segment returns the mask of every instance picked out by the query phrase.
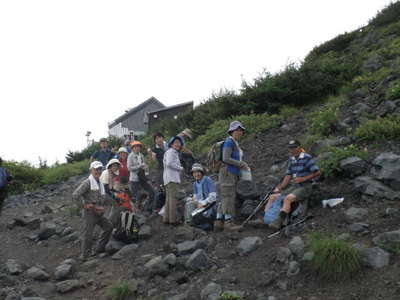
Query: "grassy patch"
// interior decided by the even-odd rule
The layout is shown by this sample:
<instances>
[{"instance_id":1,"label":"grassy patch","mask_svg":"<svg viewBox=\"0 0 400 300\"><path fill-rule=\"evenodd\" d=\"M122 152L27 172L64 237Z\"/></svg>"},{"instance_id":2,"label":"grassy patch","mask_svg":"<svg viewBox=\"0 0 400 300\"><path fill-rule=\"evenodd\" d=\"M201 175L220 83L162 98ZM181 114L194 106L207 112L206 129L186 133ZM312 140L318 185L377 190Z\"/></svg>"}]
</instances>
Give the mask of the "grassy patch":
<instances>
[{"instance_id":1,"label":"grassy patch","mask_svg":"<svg viewBox=\"0 0 400 300\"><path fill-rule=\"evenodd\" d=\"M328 158L318 161L318 163L325 177L332 177L338 175L342 173L340 166L340 161L344 159L352 156L356 156L365 159L367 156L367 151L359 149L356 145L350 145L347 147L342 148L334 147L327 147L323 149L323 152L329 152L332 154Z\"/></svg>"},{"instance_id":2,"label":"grassy patch","mask_svg":"<svg viewBox=\"0 0 400 300\"><path fill-rule=\"evenodd\" d=\"M369 120L365 122L358 127L355 132L355 136L360 140L378 140L395 139L400 138L400 116L390 116L383 118L379 117L373 120Z\"/></svg>"},{"instance_id":3,"label":"grassy patch","mask_svg":"<svg viewBox=\"0 0 400 300\"><path fill-rule=\"evenodd\" d=\"M330 97L325 105L321 108L309 114L306 119L310 120L309 121L309 125L308 130L309 135L322 137L324 136L328 136L334 132L336 128L335 126L340 116L340 108L343 104L344 99L341 97Z\"/></svg>"},{"instance_id":4,"label":"grassy patch","mask_svg":"<svg viewBox=\"0 0 400 300\"><path fill-rule=\"evenodd\" d=\"M389 100L393 100L400 99L400 79L399 79L394 82L393 83L387 90L385 96L385 98Z\"/></svg>"},{"instance_id":5,"label":"grassy patch","mask_svg":"<svg viewBox=\"0 0 400 300\"><path fill-rule=\"evenodd\" d=\"M124 300L128 298L132 293L132 291L130 288L128 283L124 282L118 282L108 288L108 296L113 300Z\"/></svg>"},{"instance_id":6,"label":"grassy patch","mask_svg":"<svg viewBox=\"0 0 400 300\"><path fill-rule=\"evenodd\" d=\"M326 280L340 281L348 279L352 277L361 271L361 259L359 251L351 246L350 244L344 241L337 240L334 238L317 236L311 236L310 243L310 249L314 252L314 256L311 262L312 265L321 277Z\"/></svg>"}]
</instances>

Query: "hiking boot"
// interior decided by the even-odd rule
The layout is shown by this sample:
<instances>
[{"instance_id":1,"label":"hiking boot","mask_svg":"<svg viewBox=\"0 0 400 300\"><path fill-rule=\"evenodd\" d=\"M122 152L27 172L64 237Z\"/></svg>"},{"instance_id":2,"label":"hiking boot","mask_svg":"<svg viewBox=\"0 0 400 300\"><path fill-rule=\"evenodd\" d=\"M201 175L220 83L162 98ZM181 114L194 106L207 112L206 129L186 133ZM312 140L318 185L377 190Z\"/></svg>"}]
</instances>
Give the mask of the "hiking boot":
<instances>
[{"instance_id":1,"label":"hiking boot","mask_svg":"<svg viewBox=\"0 0 400 300\"><path fill-rule=\"evenodd\" d=\"M266 227L266 225L262 219L256 219L254 220L250 220L247 224L252 227L257 228L262 228Z\"/></svg>"},{"instance_id":2,"label":"hiking boot","mask_svg":"<svg viewBox=\"0 0 400 300\"><path fill-rule=\"evenodd\" d=\"M273 229L277 231L281 229L283 221L281 217L279 215L276 220L272 222L268 225L271 229Z\"/></svg>"},{"instance_id":3,"label":"hiking boot","mask_svg":"<svg viewBox=\"0 0 400 300\"><path fill-rule=\"evenodd\" d=\"M243 228L243 227L239 225L235 225L233 221L231 220L227 220L226 222L225 220L224 226L224 230L228 231L237 232L242 230Z\"/></svg>"},{"instance_id":4,"label":"hiking boot","mask_svg":"<svg viewBox=\"0 0 400 300\"><path fill-rule=\"evenodd\" d=\"M214 231L216 232L220 232L224 230L224 221L222 220L215 220L214 223Z\"/></svg>"}]
</instances>

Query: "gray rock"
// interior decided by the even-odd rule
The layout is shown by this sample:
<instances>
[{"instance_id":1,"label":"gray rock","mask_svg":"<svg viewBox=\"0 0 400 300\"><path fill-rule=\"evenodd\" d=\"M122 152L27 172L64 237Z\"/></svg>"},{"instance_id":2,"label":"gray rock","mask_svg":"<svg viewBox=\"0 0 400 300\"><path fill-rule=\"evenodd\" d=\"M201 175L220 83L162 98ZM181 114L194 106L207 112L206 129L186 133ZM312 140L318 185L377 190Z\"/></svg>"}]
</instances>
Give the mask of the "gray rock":
<instances>
[{"instance_id":1,"label":"gray rock","mask_svg":"<svg viewBox=\"0 0 400 300\"><path fill-rule=\"evenodd\" d=\"M237 194L240 199L254 199L258 197L259 195L255 182L248 180L240 180L237 185L237 191L236 189Z\"/></svg>"},{"instance_id":2,"label":"gray rock","mask_svg":"<svg viewBox=\"0 0 400 300\"><path fill-rule=\"evenodd\" d=\"M393 101L384 101L383 103L379 105L376 111L376 114L382 117L383 117L394 112L395 112L397 107L395 102Z\"/></svg>"},{"instance_id":3,"label":"gray rock","mask_svg":"<svg viewBox=\"0 0 400 300\"><path fill-rule=\"evenodd\" d=\"M167 300L184 300L188 299L187 297L187 293L183 293L183 294L174 295L174 296L167 298Z\"/></svg>"},{"instance_id":4,"label":"gray rock","mask_svg":"<svg viewBox=\"0 0 400 300\"><path fill-rule=\"evenodd\" d=\"M70 259L72 258L68 259L67 259L60 263L60 265L65 265L63 264L72 265L76 265L77 261L74 259Z\"/></svg>"},{"instance_id":5,"label":"gray rock","mask_svg":"<svg viewBox=\"0 0 400 300\"><path fill-rule=\"evenodd\" d=\"M392 153L382 153L372 162L373 166L371 170L371 174L377 179L382 181L396 191L400 191L400 155Z\"/></svg>"},{"instance_id":6,"label":"gray rock","mask_svg":"<svg viewBox=\"0 0 400 300\"><path fill-rule=\"evenodd\" d=\"M38 229L40 228L41 220L38 218L14 218L15 223L17 226L21 226L25 227L25 226L32 230Z\"/></svg>"},{"instance_id":7,"label":"gray rock","mask_svg":"<svg viewBox=\"0 0 400 300\"><path fill-rule=\"evenodd\" d=\"M94 260L90 260L83 263L80 268L83 270L81 271L87 271L95 269L97 267L98 267L100 260L98 259L92 259Z\"/></svg>"},{"instance_id":8,"label":"gray rock","mask_svg":"<svg viewBox=\"0 0 400 300\"><path fill-rule=\"evenodd\" d=\"M145 264L145 266L150 272L150 274L155 275L165 276L169 273L169 269L168 266L163 260L161 256L157 256Z\"/></svg>"},{"instance_id":9,"label":"gray rock","mask_svg":"<svg viewBox=\"0 0 400 300\"><path fill-rule=\"evenodd\" d=\"M355 178L353 183L355 187L356 191L357 191L370 198L375 199L399 200L400 200L400 196L399 193L394 191L380 182L368 176L361 176L356 178Z\"/></svg>"},{"instance_id":10,"label":"gray rock","mask_svg":"<svg viewBox=\"0 0 400 300\"><path fill-rule=\"evenodd\" d=\"M288 246L291 251L296 257L296 258L300 259L302 258L304 254L304 250L305 246L304 241L298 236L296 236L292 238L288 245Z\"/></svg>"},{"instance_id":11,"label":"gray rock","mask_svg":"<svg viewBox=\"0 0 400 300\"><path fill-rule=\"evenodd\" d=\"M46 223L41 223L40 228L38 235L39 240L46 240L48 239L55 234L56 234L57 226L55 223L49 222L44 222Z\"/></svg>"},{"instance_id":12,"label":"gray rock","mask_svg":"<svg viewBox=\"0 0 400 300\"><path fill-rule=\"evenodd\" d=\"M268 296L267 300L276 300L278 299L274 296Z\"/></svg>"},{"instance_id":13,"label":"gray rock","mask_svg":"<svg viewBox=\"0 0 400 300\"><path fill-rule=\"evenodd\" d=\"M58 266L55 271L55 276L56 280L64 280L71 276L73 267L72 266L71 264L63 264L59 266Z\"/></svg>"},{"instance_id":14,"label":"gray rock","mask_svg":"<svg viewBox=\"0 0 400 300\"><path fill-rule=\"evenodd\" d=\"M67 280L56 283L56 291L59 293L66 293L79 288L82 286L80 282L78 280L74 279L69 279L71 280Z\"/></svg>"},{"instance_id":15,"label":"gray rock","mask_svg":"<svg viewBox=\"0 0 400 300\"><path fill-rule=\"evenodd\" d=\"M163 262L169 266L171 267L175 266L177 261L177 256L176 258L175 254L171 253L167 255L163 258Z\"/></svg>"},{"instance_id":16,"label":"gray rock","mask_svg":"<svg viewBox=\"0 0 400 300\"><path fill-rule=\"evenodd\" d=\"M197 250L197 249L204 248L206 247L206 243L204 241L200 240L196 240L192 241L187 241L177 244L177 254L180 255L185 255L190 254Z\"/></svg>"},{"instance_id":17,"label":"gray rock","mask_svg":"<svg viewBox=\"0 0 400 300\"><path fill-rule=\"evenodd\" d=\"M31 267L31 268L27 270L27 276L35 280L42 281L47 281L50 277L48 273L41 269L36 267Z\"/></svg>"},{"instance_id":18,"label":"gray rock","mask_svg":"<svg viewBox=\"0 0 400 300\"><path fill-rule=\"evenodd\" d=\"M200 294L202 300L215 300L219 297L222 292L222 288L221 285L211 282L206 287L202 289Z\"/></svg>"},{"instance_id":19,"label":"gray rock","mask_svg":"<svg viewBox=\"0 0 400 300\"><path fill-rule=\"evenodd\" d=\"M250 237L246 237L242 239L237 247L238 254L242 256L247 255L256 250L259 246L263 244L263 242L261 238L257 236L254 236Z\"/></svg>"},{"instance_id":20,"label":"gray rock","mask_svg":"<svg viewBox=\"0 0 400 300\"><path fill-rule=\"evenodd\" d=\"M353 116L354 115L365 115L369 113L370 111L370 107L367 105L361 102L356 104L355 104L352 109Z\"/></svg>"},{"instance_id":21,"label":"gray rock","mask_svg":"<svg viewBox=\"0 0 400 300\"><path fill-rule=\"evenodd\" d=\"M337 238L337 240L340 240L344 241L350 239L351 235L348 233L344 233L340 234Z\"/></svg>"},{"instance_id":22,"label":"gray rock","mask_svg":"<svg viewBox=\"0 0 400 300\"><path fill-rule=\"evenodd\" d=\"M251 200L252 199L248 199L244 201L240 210L240 214L243 216L249 216L253 212L257 205L258 204L257 201Z\"/></svg>"},{"instance_id":23,"label":"gray rock","mask_svg":"<svg viewBox=\"0 0 400 300\"><path fill-rule=\"evenodd\" d=\"M362 208L351 207L345 211L345 216L346 220L350 223L364 220L367 215L368 215L368 211L367 210Z\"/></svg>"},{"instance_id":24,"label":"gray rock","mask_svg":"<svg viewBox=\"0 0 400 300\"><path fill-rule=\"evenodd\" d=\"M203 270L208 268L209 266L209 259L207 255L203 249L198 249L190 256L185 265L188 269L195 271Z\"/></svg>"},{"instance_id":25,"label":"gray rock","mask_svg":"<svg viewBox=\"0 0 400 300\"><path fill-rule=\"evenodd\" d=\"M47 300L45 298L39 297L22 297L21 300Z\"/></svg>"},{"instance_id":26,"label":"gray rock","mask_svg":"<svg viewBox=\"0 0 400 300\"><path fill-rule=\"evenodd\" d=\"M105 249L106 252L112 255L113 254L117 252L122 249L125 245L123 242L115 240L113 240L113 239L109 241L106 246Z\"/></svg>"},{"instance_id":27,"label":"gray rock","mask_svg":"<svg viewBox=\"0 0 400 300\"><path fill-rule=\"evenodd\" d=\"M350 231L358 233L358 232L362 232L368 229L369 228L369 224L363 223L354 223L349 226Z\"/></svg>"},{"instance_id":28,"label":"gray rock","mask_svg":"<svg viewBox=\"0 0 400 300\"><path fill-rule=\"evenodd\" d=\"M17 275L23 273L28 267L27 265L21 262L14 259L8 259L5 264L7 272L12 275Z\"/></svg>"},{"instance_id":29,"label":"gray rock","mask_svg":"<svg viewBox=\"0 0 400 300\"><path fill-rule=\"evenodd\" d=\"M289 262L290 258L292 254L291 250L289 248L283 247L279 247L277 251L276 259L278 262L285 263Z\"/></svg>"},{"instance_id":30,"label":"gray rock","mask_svg":"<svg viewBox=\"0 0 400 300\"><path fill-rule=\"evenodd\" d=\"M360 251L363 263L367 266L375 269L384 267L388 265L389 263L390 254L382 249L378 247L374 247L372 248L367 248L363 249Z\"/></svg>"},{"instance_id":31,"label":"gray rock","mask_svg":"<svg viewBox=\"0 0 400 300\"><path fill-rule=\"evenodd\" d=\"M112 256L112 259L117 260L125 258L130 255L136 253L136 251L135 251L138 247L138 245L136 244L131 244L123 247L116 253Z\"/></svg>"},{"instance_id":32,"label":"gray rock","mask_svg":"<svg viewBox=\"0 0 400 300\"><path fill-rule=\"evenodd\" d=\"M74 232L73 228L71 227L68 227L64 228L61 235L64 236L66 236Z\"/></svg>"},{"instance_id":33,"label":"gray rock","mask_svg":"<svg viewBox=\"0 0 400 300\"><path fill-rule=\"evenodd\" d=\"M147 220L147 219L144 215L140 214L136 214L136 219L137 221L139 226L140 226L144 225Z\"/></svg>"},{"instance_id":34,"label":"gray rock","mask_svg":"<svg viewBox=\"0 0 400 300\"><path fill-rule=\"evenodd\" d=\"M80 236L79 232L73 232L61 238L61 242L64 243L68 243L76 241L80 238Z\"/></svg>"},{"instance_id":35,"label":"gray rock","mask_svg":"<svg viewBox=\"0 0 400 300\"><path fill-rule=\"evenodd\" d=\"M400 248L400 230L395 231L385 232L373 238L373 243L378 246L382 247L386 249L396 249Z\"/></svg>"},{"instance_id":36,"label":"gray rock","mask_svg":"<svg viewBox=\"0 0 400 300\"><path fill-rule=\"evenodd\" d=\"M344 172L346 174L351 177L356 177L354 176L360 175L366 171L366 162L362 159L358 157L354 156L346 158L340 161L340 167Z\"/></svg>"},{"instance_id":37,"label":"gray rock","mask_svg":"<svg viewBox=\"0 0 400 300\"><path fill-rule=\"evenodd\" d=\"M146 239L151 237L151 227L148 225L145 225L141 226L138 235L139 233L139 238L142 239Z\"/></svg>"},{"instance_id":38,"label":"gray rock","mask_svg":"<svg viewBox=\"0 0 400 300\"><path fill-rule=\"evenodd\" d=\"M46 205L42 208L41 213L44 214L49 214L53 213L53 210L47 205Z\"/></svg>"},{"instance_id":39,"label":"gray rock","mask_svg":"<svg viewBox=\"0 0 400 300\"><path fill-rule=\"evenodd\" d=\"M385 211L385 216L393 216L398 214L399 212L400 211L396 208L386 208Z\"/></svg>"},{"instance_id":40,"label":"gray rock","mask_svg":"<svg viewBox=\"0 0 400 300\"><path fill-rule=\"evenodd\" d=\"M278 174L281 170L281 168L277 165L272 165L270 169L270 172L273 174Z\"/></svg>"},{"instance_id":41,"label":"gray rock","mask_svg":"<svg viewBox=\"0 0 400 300\"><path fill-rule=\"evenodd\" d=\"M295 276L296 275L300 272L300 268L298 262L296 261L291 261L289 264L288 269L286 275L289 277Z\"/></svg>"}]
</instances>

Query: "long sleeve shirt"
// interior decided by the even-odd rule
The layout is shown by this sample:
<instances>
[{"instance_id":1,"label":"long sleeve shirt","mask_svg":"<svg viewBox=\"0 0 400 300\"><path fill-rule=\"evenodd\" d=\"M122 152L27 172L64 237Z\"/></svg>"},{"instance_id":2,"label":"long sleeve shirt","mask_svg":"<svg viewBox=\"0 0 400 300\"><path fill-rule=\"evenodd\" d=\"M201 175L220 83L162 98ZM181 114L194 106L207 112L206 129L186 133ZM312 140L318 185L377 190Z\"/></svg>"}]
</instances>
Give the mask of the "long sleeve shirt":
<instances>
[{"instance_id":1,"label":"long sleeve shirt","mask_svg":"<svg viewBox=\"0 0 400 300\"><path fill-rule=\"evenodd\" d=\"M130 173L129 181L138 182L139 182L138 172L141 167L142 169L145 165L144 162L144 158L142 153L131 152L128 157L127 164L128 169Z\"/></svg>"},{"instance_id":2,"label":"long sleeve shirt","mask_svg":"<svg viewBox=\"0 0 400 300\"><path fill-rule=\"evenodd\" d=\"M170 182L181 183L180 174L183 169L180 162L179 156L179 152L172 148L170 148L165 152L163 161L164 167L163 175L164 185L166 185Z\"/></svg>"},{"instance_id":3,"label":"long sleeve shirt","mask_svg":"<svg viewBox=\"0 0 400 300\"><path fill-rule=\"evenodd\" d=\"M99 190L91 190L90 186L90 182L89 179L85 179L77 188L73 193L72 196L73 198L78 204L81 207L86 204L92 204L102 206L109 205L113 205L114 201L111 197L106 194L102 195Z\"/></svg>"}]
</instances>

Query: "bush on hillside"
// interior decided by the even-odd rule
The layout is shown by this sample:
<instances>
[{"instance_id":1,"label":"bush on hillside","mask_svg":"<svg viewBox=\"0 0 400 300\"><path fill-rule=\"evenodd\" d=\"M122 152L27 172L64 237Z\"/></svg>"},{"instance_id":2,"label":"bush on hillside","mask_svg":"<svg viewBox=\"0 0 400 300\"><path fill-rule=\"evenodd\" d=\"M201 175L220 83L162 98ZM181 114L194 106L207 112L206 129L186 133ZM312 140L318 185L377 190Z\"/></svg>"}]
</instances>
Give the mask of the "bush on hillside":
<instances>
[{"instance_id":1,"label":"bush on hillside","mask_svg":"<svg viewBox=\"0 0 400 300\"><path fill-rule=\"evenodd\" d=\"M396 2L390 4L379 12L377 14L370 22L373 26L379 27L384 26L393 22L399 21L400 19L400 1L396 1Z\"/></svg>"},{"instance_id":2,"label":"bush on hillside","mask_svg":"<svg viewBox=\"0 0 400 300\"><path fill-rule=\"evenodd\" d=\"M309 114L306 119L309 120L308 129L308 133L312 135L323 137L328 136L336 131L336 125L340 116L340 109L343 104L344 100L342 97L330 97L325 105L317 110Z\"/></svg>"},{"instance_id":3,"label":"bush on hillside","mask_svg":"<svg viewBox=\"0 0 400 300\"><path fill-rule=\"evenodd\" d=\"M311 51L310 55L315 56L321 55L330 52L330 51L337 52L345 50L356 37L357 35L357 31L341 34L331 40L324 43L316 47Z\"/></svg>"},{"instance_id":4,"label":"bush on hillside","mask_svg":"<svg viewBox=\"0 0 400 300\"><path fill-rule=\"evenodd\" d=\"M393 100L400 99L400 79L397 79L387 90L385 96L385 98L389 100Z\"/></svg>"},{"instance_id":5,"label":"bush on hillside","mask_svg":"<svg viewBox=\"0 0 400 300\"><path fill-rule=\"evenodd\" d=\"M342 170L340 167L340 161L346 158L354 156L360 157L362 159L367 159L367 151L359 149L356 145L350 145L347 147L341 148L330 146L332 147L327 147L323 149L323 152L328 152L331 154L326 158L322 159L318 161L318 164L321 169L323 174L327 177L331 177L336 176L342 174Z\"/></svg>"},{"instance_id":6,"label":"bush on hillside","mask_svg":"<svg viewBox=\"0 0 400 300\"><path fill-rule=\"evenodd\" d=\"M126 282L119 282L114 284L108 288L108 296L113 300L123 300L128 299L128 298L132 293L133 292L128 283Z\"/></svg>"},{"instance_id":7,"label":"bush on hillside","mask_svg":"<svg viewBox=\"0 0 400 300\"><path fill-rule=\"evenodd\" d=\"M355 136L360 140L368 140L370 141L375 140L379 140L396 139L400 138L400 116L389 116L383 118L379 117L373 120L369 120L363 123L357 128L355 132Z\"/></svg>"},{"instance_id":8,"label":"bush on hillside","mask_svg":"<svg viewBox=\"0 0 400 300\"><path fill-rule=\"evenodd\" d=\"M9 173L13 176L13 180L10 186L10 192L13 194L17 194L26 191L32 191L45 184L50 184L60 182L67 179L72 176L79 175L88 172L89 160L67 164L59 164L51 167L43 168L37 168L26 162L6 161L2 163Z\"/></svg>"},{"instance_id":9,"label":"bush on hillside","mask_svg":"<svg viewBox=\"0 0 400 300\"><path fill-rule=\"evenodd\" d=\"M256 133L274 127L278 126L283 121L283 117L279 115L256 114L247 115L235 116L229 119L224 120L220 120L213 122L209 128L204 134L200 136L191 144L192 150L196 153L204 153L208 151L212 144L218 141L225 139L227 135L227 130L231 121L235 120L239 120L243 125L246 129L246 136L252 133Z\"/></svg>"},{"instance_id":10,"label":"bush on hillside","mask_svg":"<svg viewBox=\"0 0 400 300\"><path fill-rule=\"evenodd\" d=\"M311 264L322 278L329 281L340 281L352 278L355 275L361 271L361 256L358 250L352 247L348 242L342 241L329 237L322 237L318 235L311 236L310 247L314 254Z\"/></svg>"}]
</instances>

